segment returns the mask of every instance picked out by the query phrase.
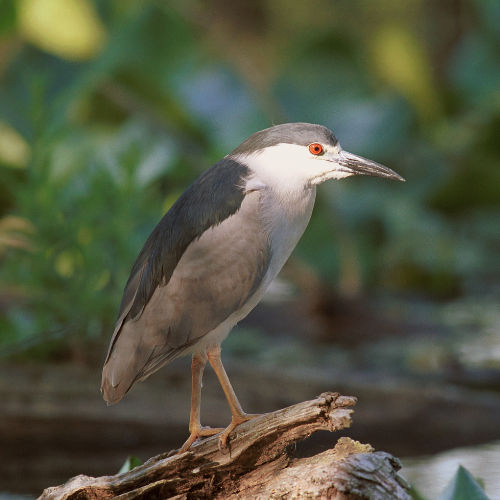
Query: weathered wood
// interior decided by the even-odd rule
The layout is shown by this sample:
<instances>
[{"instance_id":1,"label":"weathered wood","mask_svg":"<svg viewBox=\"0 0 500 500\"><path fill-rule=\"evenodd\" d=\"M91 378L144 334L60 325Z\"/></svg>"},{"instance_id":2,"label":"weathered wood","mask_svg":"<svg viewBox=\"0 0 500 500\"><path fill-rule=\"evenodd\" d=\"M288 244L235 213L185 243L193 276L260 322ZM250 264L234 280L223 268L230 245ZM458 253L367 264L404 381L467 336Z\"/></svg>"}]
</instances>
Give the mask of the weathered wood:
<instances>
[{"instance_id":1,"label":"weathered wood","mask_svg":"<svg viewBox=\"0 0 500 500\"><path fill-rule=\"evenodd\" d=\"M40 498L46 500L112 498L126 499L153 498L252 498L280 498L391 499L409 499L406 486L397 473L399 462L389 454L373 451L369 445L363 445L342 437L334 448L310 458L292 459L293 443L319 430L337 431L350 426L352 409L357 398L342 396L336 393L323 393L318 397L272 413L266 414L240 425L231 435L228 450L219 450L217 435L194 444L188 452L170 456L166 453L152 458L142 465L126 473L95 478L82 475L74 477L63 485L46 489Z\"/></svg>"}]
</instances>

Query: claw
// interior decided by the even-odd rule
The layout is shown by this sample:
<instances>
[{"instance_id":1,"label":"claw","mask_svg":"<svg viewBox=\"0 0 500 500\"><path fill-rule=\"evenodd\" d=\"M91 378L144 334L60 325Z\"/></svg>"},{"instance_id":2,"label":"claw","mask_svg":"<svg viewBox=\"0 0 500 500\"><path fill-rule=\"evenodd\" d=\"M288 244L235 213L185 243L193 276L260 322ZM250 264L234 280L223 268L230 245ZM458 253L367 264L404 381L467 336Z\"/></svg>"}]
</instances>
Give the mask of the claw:
<instances>
[{"instance_id":1,"label":"claw","mask_svg":"<svg viewBox=\"0 0 500 500\"><path fill-rule=\"evenodd\" d=\"M220 452L224 454L228 452L228 442L229 436L237 426L244 422L248 421L252 419L260 416L260 414L249 414L243 413L240 415L233 415L231 422L223 431L219 437L219 441L218 446Z\"/></svg>"}]
</instances>

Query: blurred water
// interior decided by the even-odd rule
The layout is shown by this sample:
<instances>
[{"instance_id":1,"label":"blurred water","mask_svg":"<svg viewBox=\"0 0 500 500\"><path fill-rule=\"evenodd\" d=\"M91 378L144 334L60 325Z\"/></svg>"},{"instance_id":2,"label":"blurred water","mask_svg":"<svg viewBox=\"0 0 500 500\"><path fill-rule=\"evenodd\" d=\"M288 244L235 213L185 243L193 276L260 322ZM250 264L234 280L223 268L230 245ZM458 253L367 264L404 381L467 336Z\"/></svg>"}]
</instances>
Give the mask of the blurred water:
<instances>
[{"instance_id":1,"label":"blurred water","mask_svg":"<svg viewBox=\"0 0 500 500\"><path fill-rule=\"evenodd\" d=\"M457 471L459 465L464 466L484 487L488 496L493 500L500 500L500 442L472 447L460 448L444 452L434 456L409 459L403 459L402 475L428 500L438 498Z\"/></svg>"}]
</instances>

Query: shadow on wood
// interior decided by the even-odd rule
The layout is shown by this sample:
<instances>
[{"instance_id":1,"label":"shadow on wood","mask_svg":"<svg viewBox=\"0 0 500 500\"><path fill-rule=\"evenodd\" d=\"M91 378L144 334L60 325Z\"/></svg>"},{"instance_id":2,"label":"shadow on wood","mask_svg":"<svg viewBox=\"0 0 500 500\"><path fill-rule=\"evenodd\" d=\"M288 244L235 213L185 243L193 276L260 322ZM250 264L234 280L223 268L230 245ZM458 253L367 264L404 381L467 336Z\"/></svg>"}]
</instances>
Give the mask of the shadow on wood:
<instances>
[{"instance_id":1,"label":"shadow on wood","mask_svg":"<svg viewBox=\"0 0 500 500\"><path fill-rule=\"evenodd\" d=\"M293 459L294 443L320 430L336 431L349 427L356 398L332 393L323 393L314 400L306 401L275 412L266 414L240 425L230 436L229 449L219 450L218 436L214 436L195 443L188 452L171 456L167 453L152 458L142 465L122 474L95 478L82 475L74 477L63 485L46 489L40 498L45 500L111 498L127 499L150 498L227 498L250 499L287 498L384 499L410 499L406 483L397 473L400 467L399 460L384 452L374 452L371 446L361 444L348 438L340 438L334 448L309 458Z\"/></svg>"}]
</instances>

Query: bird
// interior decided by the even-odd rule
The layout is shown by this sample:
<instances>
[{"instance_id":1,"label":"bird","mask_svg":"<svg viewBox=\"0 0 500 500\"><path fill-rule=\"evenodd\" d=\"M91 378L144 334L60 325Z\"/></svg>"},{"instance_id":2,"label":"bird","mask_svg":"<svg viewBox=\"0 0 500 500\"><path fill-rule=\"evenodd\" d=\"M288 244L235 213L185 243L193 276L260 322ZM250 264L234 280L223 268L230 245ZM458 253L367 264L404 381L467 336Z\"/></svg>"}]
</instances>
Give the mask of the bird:
<instances>
[{"instance_id":1,"label":"bird","mask_svg":"<svg viewBox=\"0 0 500 500\"><path fill-rule=\"evenodd\" d=\"M304 232L312 214L317 186L330 179L337 180L356 175L374 176L401 181L402 177L390 168L343 150L333 132L325 126L306 123L286 123L272 126L253 134L223 158L201 174L174 203L150 234L133 265L124 290L115 326L103 367L101 390L107 404L119 402L136 381L143 381L166 364L183 355L191 355L192 388L188 438L178 452L186 452L200 438L219 434L219 447L226 449L231 432L240 424L257 416L244 412L221 361L221 344L235 325L255 307L288 258ZM226 429L203 427L200 421L202 377L207 362L211 365L225 394L232 416Z\"/></svg>"}]
</instances>

